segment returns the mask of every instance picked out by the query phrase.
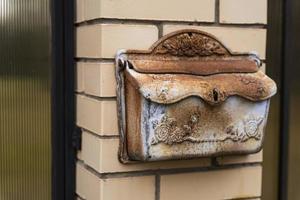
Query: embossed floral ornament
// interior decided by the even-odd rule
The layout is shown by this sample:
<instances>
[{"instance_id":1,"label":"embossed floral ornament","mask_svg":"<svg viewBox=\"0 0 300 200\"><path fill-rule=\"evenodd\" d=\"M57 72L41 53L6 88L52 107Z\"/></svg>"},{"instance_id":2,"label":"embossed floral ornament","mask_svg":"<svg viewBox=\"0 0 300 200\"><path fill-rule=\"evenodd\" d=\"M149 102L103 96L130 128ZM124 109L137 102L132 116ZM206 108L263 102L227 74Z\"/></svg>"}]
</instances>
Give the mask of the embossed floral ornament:
<instances>
[{"instance_id":1,"label":"embossed floral ornament","mask_svg":"<svg viewBox=\"0 0 300 200\"><path fill-rule=\"evenodd\" d=\"M177 141L181 141L184 137L186 133L178 128L176 120L174 118L170 118L166 116L164 116L161 121L155 128L154 132L154 136L152 139L151 143L152 145L156 144L160 142L163 142L170 145L175 142Z\"/></svg>"},{"instance_id":2,"label":"embossed floral ornament","mask_svg":"<svg viewBox=\"0 0 300 200\"><path fill-rule=\"evenodd\" d=\"M152 139L151 144L156 144L160 142L161 141L167 141L168 139L169 132L173 130L176 125L176 120L172 118L168 118L167 116L164 116L161 121L159 125L158 123L155 128L155 137Z\"/></svg>"},{"instance_id":3,"label":"embossed floral ornament","mask_svg":"<svg viewBox=\"0 0 300 200\"><path fill-rule=\"evenodd\" d=\"M170 54L174 56L185 56L189 57L198 56L224 55L228 55L228 52L221 44L209 37L204 35L193 33L184 33L186 34L181 34L167 40L162 43L161 45L156 48L155 53L160 54Z\"/></svg>"},{"instance_id":4,"label":"embossed floral ornament","mask_svg":"<svg viewBox=\"0 0 300 200\"><path fill-rule=\"evenodd\" d=\"M233 126L233 125L228 126L225 131L227 135L226 139L230 139L237 142L238 141L244 142L250 139L251 138L253 138L257 140L261 139L261 131L259 131L259 128L263 121L263 117L255 117L250 115L241 122L240 125Z\"/></svg>"},{"instance_id":5,"label":"embossed floral ornament","mask_svg":"<svg viewBox=\"0 0 300 200\"><path fill-rule=\"evenodd\" d=\"M248 137L251 138L251 137L259 139L261 136L261 135L258 130L259 129L259 125L262 123L263 119L264 118L258 117L260 118L256 118L252 116L248 118L249 119L244 120L244 130Z\"/></svg>"},{"instance_id":6,"label":"embossed floral ornament","mask_svg":"<svg viewBox=\"0 0 300 200\"><path fill-rule=\"evenodd\" d=\"M260 139L262 134L259 128L263 121L263 117L255 117L251 115L237 123L233 125L229 125L225 130L225 135L213 138L207 139L196 138L192 136L197 129L198 124L199 120L199 114L192 114L187 124L182 126L183 127L178 126L175 118L171 118L165 115L158 124L158 121L154 126L154 137L152 138L151 145L155 145L159 143L164 143L168 145L171 145L175 143L180 143L186 141L195 143L214 142L222 142L227 140L231 140L234 142L245 142L253 137L256 141Z\"/></svg>"},{"instance_id":7,"label":"embossed floral ornament","mask_svg":"<svg viewBox=\"0 0 300 200\"><path fill-rule=\"evenodd\" d=\"M155 128L154 132L154 136L152 139L151 144L154 145L159 143L162 142L166 144L171 145L174 143L180 143L184 141L189 140L189 136L193 131L194 126L199 120L199 116L195 115L191 115L189 120L188 125L184 125L181 127L177 125L177 123L176 119L172 118L169 117L165 115L162 119L161 122L154 127Z\"/></svg>"}]
</instances>

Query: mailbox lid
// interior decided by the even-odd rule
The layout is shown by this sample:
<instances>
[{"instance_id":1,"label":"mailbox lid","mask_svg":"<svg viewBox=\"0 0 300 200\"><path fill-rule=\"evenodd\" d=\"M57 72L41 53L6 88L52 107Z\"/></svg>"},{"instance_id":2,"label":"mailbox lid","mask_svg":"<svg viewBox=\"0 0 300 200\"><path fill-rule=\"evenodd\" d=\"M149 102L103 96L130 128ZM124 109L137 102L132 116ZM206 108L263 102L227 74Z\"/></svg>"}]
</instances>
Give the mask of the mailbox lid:
<instances>
[{"instance_id":1,"label":"mailbox lid","mask_svg":"<svg viewBox=\"0 0 300 200\"><path fill-rule=\"evenodd\" d=\"M169 104L177 102L190 96L196 96L200 97L209 104L217 104L225 101L229 96L239 96L247 99L251 101L260 101L268 99L275 94L277 89L274 81L260 71L253 73L233 73L217 74L208 76L204 76L181 74L155 74L139 73L132 69L127 69L125 73L126 79L137 88L143 97L157 103L164 104Z\"/></svg>"},{"instance_id":2,"label":"mailbox lid","mask_svg":"<svg viewBox=\"0 0 300 200\"><path fill-rule=\"evenodd\" d=\"M177 73L197 75L209 75L223 73L237 73L242 72L246 73L257 72L259 68L256 58L253 56L238 56L215 58L207 57L198 59L196 60L192 58L188 59L176 59L172 57L167 57L169 58L158 56L153 56L145 56L138 58L134 58L129 60L130 64L135 71L142 73L156 73L160 74L167 73Z\"/></svg>"}]
</instances>

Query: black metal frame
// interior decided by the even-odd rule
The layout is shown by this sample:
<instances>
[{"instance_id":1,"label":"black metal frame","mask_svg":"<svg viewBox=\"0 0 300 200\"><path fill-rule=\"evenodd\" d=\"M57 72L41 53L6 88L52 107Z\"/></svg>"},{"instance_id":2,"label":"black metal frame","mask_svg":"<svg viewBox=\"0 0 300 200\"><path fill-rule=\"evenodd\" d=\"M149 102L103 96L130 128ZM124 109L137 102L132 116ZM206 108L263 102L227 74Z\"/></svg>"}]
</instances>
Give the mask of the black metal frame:
<instances>
[{"instance_id":1,"label":"black metal frame","mask_svg":"<svg viewBox=\"0 0 300 200\"><path fill-rule=\"evenodd\" d=\"M72 145L72 136L75 126L75 109L74 86L75 81L74 56L74 33L73 29L74 15L74 0L51 0L51 13L52 35L52 59L53 57L52 68L52 199L57 200L71 200L75 199L75 150Z\"/></svg>"},{"instance_id":2,"label":"black metal frame","mask_svg":"<svg viewBox=\"0 0 300 200\"><path fill-rule=\"evenodd\" d=\"M74 19L74 0L51 0L52 40L52 53L53 57L52 80L52 199L56 200L67 199L75 199L75 150L72 145L72 136L75 126L75 109L74 86L75 81L74 57L74 29L73 25ZM288 67L290 64L289 54L291 41L290 37L292 25L290 12L292 8L292 0L278 0L277 3L279 7L276 9L282 12L281 16L275 19L281 18L282 22L278 22L279 28L283 32L278 35L274 34L270 40L280 39L278 47L283 47L281 51L270 53L279 57L274 60L280 62L282 66L268 70L268 74L277 82L279 87L280 109L280 130L279 173L278 195L279 200L287 200L288 164L288 154L289 136L288 132L289 120L289 88Z\"/></svg>"},{"instance_id":3,"label":"black metal frame","mask_svg":"<svg viewBox=\"0 0 300 200\"><path fill-rule=\"evenodd\" d=\"M271 102L270 113L271 115L268 121L270 126L277 126L271 130L276 130L276 132L269 132L267 137L269 144L269 149L265 150L266 155L273 153L276 155L272 155L278 159L274 160L270 160L269 158L265 158L265 162L272 162L270 163L266 163L265 166L272 167L272 163L278 165L273 168L274 172L272 170L263 172L267 174L265 177L269 177L276 176L273 180L273 182L275 178L276 181L272 183L269 179L264 182L264 187L268 187L268 184L275 184L269 187L273 188L265 191L270 192L278 192L275 194L263 194L263 197L280 199L282 185L280 179L282 168L281 164L282 162L281 158L282 150L281 137L283 136L282 131L282 117L280 113L282 112L282 98L284 94L282 94L283 89L282 82L282 71L283 37L283 22L284 18L283 13L283 0L268 0L268 22L267 29L268 27L267 38L267 58L266 62L267 66L266 70L268 75L277 83L278 91L276 95L272 98Z\"/></svg>"},{"instance_id":4,"label":"black metal frame","mask_svg":"<svg viewBox=\"0 0 300 200\"><path fill-rule=\"evenodd\" d=\"M282 31L283 29L282 38L282 48L283 48L282 52L281 75L281 97L280 116L281 120L280 127L280 135L279 139L280 143L279 160L279 186L278 193L279 200L287 200L288 196L288 165L289 133L288 129L289 125L289 94L288 79L289 81L287 70L288 62L288 55L287 53L289 48L290 42L288 38L290 35L289 31L290 25L290 17L289 13L291 4L291 0L283 0L282 17L283 15Z\"/></svg>"},{"instance_id":5,"label":"black metal frame","mask_svg":"<svg viewBox=\"0 0 300 200\"><path fill-rule=\"evenodd\" d=\"M267 68L267 73L278 83L278 94L275 100L278 101L278 111L279 118L277 122L279 123L279 137L278 139L279 143L278 166L278 186L277 200L287 200L288 198L289 155L289 143L290 101L290 97L291 93L290 88L290 67L293 66L293 61L292 57L294 49L292 47L294 42L292 37L294 33L293 30L293 3L297 0L269 0L269 7L272 12L269 17L268 22L269 31L268 36L269 45L268 48L268 52L271 59L268 60L272 66Z\"/></svg>"},{"instance_id":6,"label":"black metal frame","mask_svg":"<svg viewBox=\"0 0 300 200\"><path fill-rule=\"evenodd\" d=\"M299 40L297 36L299 32L299 26L298 22L299 14L299 3L297 3L297 0L282 0L283 5L282 12L282 21L283 19L282 28L283 31L282 40L283 43L282 48L281 79L281 84L282 88L281 93L281 104L280 115L281 119L280 136L279 173L279 185L278 192L279 200L286 200L289 198L288 193L289 183L288 185L288 180L291 175L289 171L289 159L290 137L292 136L290 130L290 117L292 107L290 101L293 97L293 92L290 88L295 88L295 85L293 85L292 80L295 74L292 74L299 63L298 55L299 45L295 45ZM297 57L298 59L294 59Z\"/></svg>"},{"instance_id":7,"label":"black metal frame","mask_svg":"<svg viewBox=\"0 0 300 200\"><path fill-rule=\"evenodd\" d=\"M297 35L299 32L299 25L297 25L297 21L299 16L299 2L297 5L297 0L283 0L283 40L282 69L281 67L282 75L282 90L281 107L281 111L280 115L282 119L281 122L281 135L280 139L281 143L280 154L280 164L279 181L280 185L279 192L279 200L288 200L288 190L289 186L288 183L288 179L291 174L289 174L289 150L291 133L289 128L291 124L290 123L290 112L292 108L290 106L290 100L293 98L291 88L295 87L291 81L292 77L294 77L293 72L294 71L293 67L298 67L297 64L299 65L299 59L295 60L295 57L298 57L297 52L298 54L299 46L298 49L294 43L299 42Z\"/></svg>"}]
</instances>

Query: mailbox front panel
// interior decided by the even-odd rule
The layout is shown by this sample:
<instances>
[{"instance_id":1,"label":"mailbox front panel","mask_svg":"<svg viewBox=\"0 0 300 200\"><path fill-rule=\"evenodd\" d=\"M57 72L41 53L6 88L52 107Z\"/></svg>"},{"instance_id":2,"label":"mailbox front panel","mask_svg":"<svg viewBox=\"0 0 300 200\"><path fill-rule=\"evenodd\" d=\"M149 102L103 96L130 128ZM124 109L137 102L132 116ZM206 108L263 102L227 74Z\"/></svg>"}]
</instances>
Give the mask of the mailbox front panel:
<instances>
[{"instance_id":1,"label":"mailbox front panel","mask_svg":"<svg viewBox=\"0 0 300 200\"><path fill-rule=\"evenodd\" d=\"M215 106L209 105L198 97L189 97L177 103L166 105L151 102L145 99L142 99L141 132L140 143L144 144L143 149L136 159L141 160L181 159L187 158L215 156L219 154L225 155L233 152L238 153L253 153L259 151L261 147L264 127L266 123L266 114L268 110L269 101L267 100L256 103L249 101L239 97L231 97L222 104ZM128 140L131 140L130 135L135 135L134 133L128 135Z\"/></svg>"}]
</instances>

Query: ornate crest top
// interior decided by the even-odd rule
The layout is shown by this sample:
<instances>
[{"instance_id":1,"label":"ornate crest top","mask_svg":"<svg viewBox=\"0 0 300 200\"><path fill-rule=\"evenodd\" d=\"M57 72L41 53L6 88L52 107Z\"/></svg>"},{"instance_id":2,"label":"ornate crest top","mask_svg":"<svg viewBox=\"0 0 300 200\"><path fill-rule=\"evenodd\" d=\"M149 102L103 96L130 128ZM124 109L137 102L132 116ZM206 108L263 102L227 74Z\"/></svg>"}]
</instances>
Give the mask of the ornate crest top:
<instances>
[{"instance_id":1,"label":"ornate crest top","mask_svg":"<svg viewBox=\"0 0 300 200\"><path fill-rule=\"evenodd\" d=\"M186 31L177 32L173 35L169 35L168 37L164 38L157 43L153 47L153 54L165 54L175 56L185 56L190 57L199 56L203 57L204 56L230 56L231 54L229 50L214 37L206 33L194 30L184 30Z\"/></svg>"},{"instance_id":2,"label":"ornate crest top","mask_svg":"<svg viewBox=\"0 0 300 200\"><path fill-rule=\"evenodd\" d=\"M190 29L185 29L167 35L163 37L155 43L152 46L149 50L121 50L118 54L118 59L125 60L138 72L143 73L179 73L199 75L208 75L222 73L229 73L242 72L247 73L251 72L253 73L258 71L260 64L259 58L254 54L234 54L217 39L213 36L207 33L198 30Z\"/></svg>"}]
</instances>

